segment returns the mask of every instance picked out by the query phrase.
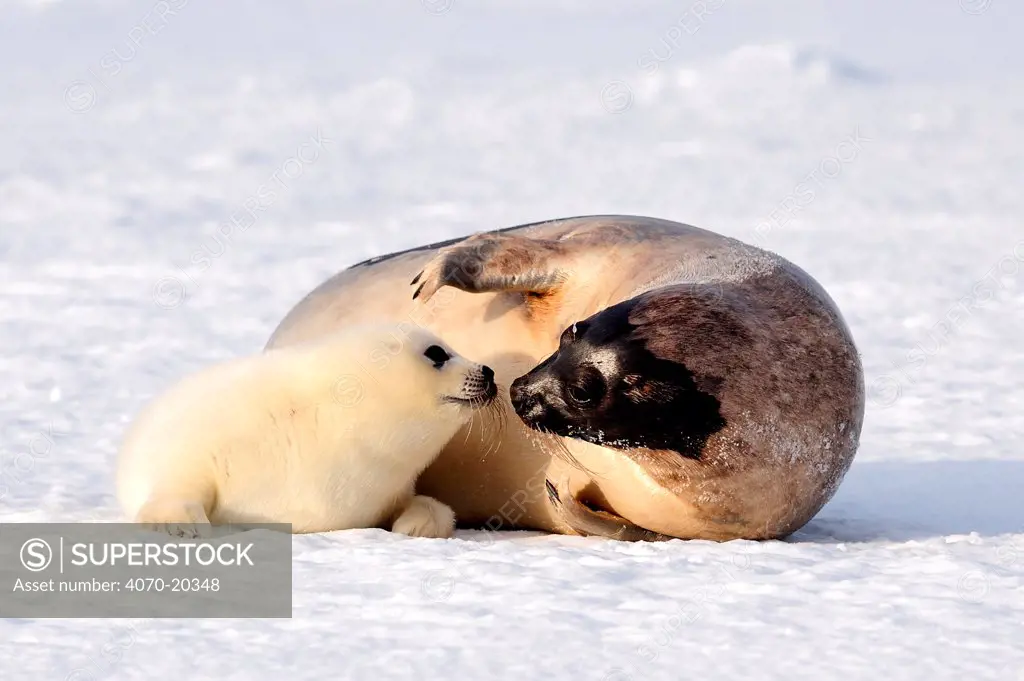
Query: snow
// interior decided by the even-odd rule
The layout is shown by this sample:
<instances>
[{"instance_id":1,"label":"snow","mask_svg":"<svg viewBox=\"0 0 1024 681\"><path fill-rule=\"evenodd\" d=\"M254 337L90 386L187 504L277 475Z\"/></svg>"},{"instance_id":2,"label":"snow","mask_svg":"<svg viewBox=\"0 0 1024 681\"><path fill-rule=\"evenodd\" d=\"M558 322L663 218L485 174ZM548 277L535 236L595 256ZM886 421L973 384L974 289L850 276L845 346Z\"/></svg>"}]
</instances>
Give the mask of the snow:
<instances>
[{"instance_id":1,"label":"snow","mask_svg":"<svg viewBox=\"0 0 1024 681\"><path fill-rule=\"evenodd\" d=\"M463 532L451 541L414 540L366 530L295 538L293 620L0 620L0 674L5 679L517 678L628 680L680 678L1024 679L1024 388L1024 193L1024 56L1017 33L1024 10L1013 3L985 0L844 3L713 1L688 6L645 0L379 3L168 2L177 12L155 19L153 2L52 0L1 4L0 259L0 521L116 519L111 468L123 428L144 402L189 370L261 347L279 320L306 291L347 264L396 249L484 229L561 216L611 212L653 215L700 225L774 250L814 274L842 308L863 354L870 398L859 455L834 500L796 536L781 542L628 544L585 538Z\"/></svg>"}]
</instances>

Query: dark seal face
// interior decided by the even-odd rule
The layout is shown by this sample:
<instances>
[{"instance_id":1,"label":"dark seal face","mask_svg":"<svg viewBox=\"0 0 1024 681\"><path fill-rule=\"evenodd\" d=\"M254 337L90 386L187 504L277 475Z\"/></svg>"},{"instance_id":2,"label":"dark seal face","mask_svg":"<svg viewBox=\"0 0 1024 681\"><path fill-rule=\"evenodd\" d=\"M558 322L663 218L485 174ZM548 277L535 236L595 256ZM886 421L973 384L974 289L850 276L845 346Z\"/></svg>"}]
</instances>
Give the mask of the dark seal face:
<instances>
[{"instance_id":1,"label":"dark seal face","mask_svg":"<svg viewBox=\"0 0 1024 681\"><path fill-rule=\"evenodd\" d=\"M514 380L509 391L516 414L531 428L616 448L641 448L671 450L688 458L699 458L707 439L726 425L716 393L723 382L721 376L698 374L686 363L687 345L720 344L725 335L737 333L728 322L709 329L707 314L693 314L695 308L705 308L710 302L701 291L688 287L648 293L606 309L564 330L558 350L527 374Z\"/></svg>"}]
</instances>

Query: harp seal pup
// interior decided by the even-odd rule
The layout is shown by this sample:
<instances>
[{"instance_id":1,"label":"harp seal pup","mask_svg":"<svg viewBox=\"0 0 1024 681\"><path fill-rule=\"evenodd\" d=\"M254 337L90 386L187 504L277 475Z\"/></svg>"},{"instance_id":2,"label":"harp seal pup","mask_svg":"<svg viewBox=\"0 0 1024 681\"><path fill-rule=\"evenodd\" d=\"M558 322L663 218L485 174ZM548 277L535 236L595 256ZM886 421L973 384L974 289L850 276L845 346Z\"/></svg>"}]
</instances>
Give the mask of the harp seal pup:
<instances>
[{"instance_id":1,"label":"harp seal pup","mask_svg":"<svg viewBox=\"0 0 1024 681\"><path fill-rule=\"evenodd\" d=\"M219 364L189 376L146 406L126 434L118 458L117 493L125 514L136 521L174 534L201 535L204 526L238 523L290 523L295 533L381 527L406 535L443 538L453 534L454 516L451 508L431 497L414 494L415 480L459 429L498 393L491 368L466 360L430 331L384 325L341 330L309 342Z\"/></svg>"},{"instance_id":2,"label":"harp seal pup","mask_svg":"<svg viewBox=\"0 0 1024 681\"><path fill-rule=\"evenodd\" d=\"M783 538L801 527L832 497L856 455L864 414L864 381L861 361L848 327L833 300L808 273L778 255L704 229L651 217L611 215L566 218L492 231L377 257L348 267L314 289L290 311L267 342L271 349L315 339L345 324L381 321L423 326L445 336L455 350L487 362L510 391L500 397L509 425L497 441L489 428L462 429L418 480L417 489L454 507L460 525L498 529L518 528L629 539L701 538L714 540Z\"/></svg>"}]
</instances>

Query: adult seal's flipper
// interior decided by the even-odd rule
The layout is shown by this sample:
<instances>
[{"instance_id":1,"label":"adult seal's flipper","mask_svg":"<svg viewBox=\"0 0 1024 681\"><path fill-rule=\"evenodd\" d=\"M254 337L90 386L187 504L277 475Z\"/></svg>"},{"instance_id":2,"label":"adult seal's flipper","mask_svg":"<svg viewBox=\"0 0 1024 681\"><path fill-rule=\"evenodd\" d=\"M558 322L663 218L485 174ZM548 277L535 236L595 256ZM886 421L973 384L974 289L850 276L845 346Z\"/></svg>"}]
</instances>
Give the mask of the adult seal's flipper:
<instances>
[{"instance_id":1,"label":"adult seal's flipper","mask_svg":"<svg viewBox=\"0 0 1024 681\"><path fill-rule=\"evenodd\" d=\"M417 286L412 297L426 302L442 287L449 286L471 293L498 292L519 292L537 295L549 295L568 278L565 267L568 248L562 242L489 232L476 234L440 251L412 281L410 285Z\"/></svg>"},{"instance_id":2,"label":"adult seal's flipper","mask_svg":"<svg viewBox=\"0 0 1024 681\"><path fill-rule=\"evenodd\" d=\"M567 490L561 494L550 480L545 480L546 488L549 500L562 521L577 534L585 536L598 536L623 541L668 541L676 538L639 527L622 517L606 511L595 510L583 503Z\"/></svg>"}]
</instances>

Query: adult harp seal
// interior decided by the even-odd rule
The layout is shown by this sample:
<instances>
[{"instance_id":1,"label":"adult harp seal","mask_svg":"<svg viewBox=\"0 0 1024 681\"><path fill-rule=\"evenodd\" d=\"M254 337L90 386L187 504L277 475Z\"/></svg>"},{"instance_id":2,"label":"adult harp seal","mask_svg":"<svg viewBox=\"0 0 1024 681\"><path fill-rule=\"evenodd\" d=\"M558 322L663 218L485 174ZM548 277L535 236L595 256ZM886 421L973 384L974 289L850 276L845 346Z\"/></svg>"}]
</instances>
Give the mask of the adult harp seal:
<instances>
[{"instance_id":1,"label":"adult harp seal","mask_svg":"<svg viewBox=\"0 0 1024 681\"><path fill-rule=\"evenodd\" d=\"M720 540L778 538L798 530L833 496L857 451L864 413L864 372L853 338L835 303L810 275L780 256L715 233L684 224L640 216L588 216L524 225L380 256L345 269L312 291L282 320L267 347L303 342L348 324L384 321L422 325L446 338L455 350L493 367L498 381L512 388L501 399L512 416L506 426L460 431L419 479L418 490L453 507L462 525L526 528L633 539L676 537Z\"/></svg>"}]
</instances>

